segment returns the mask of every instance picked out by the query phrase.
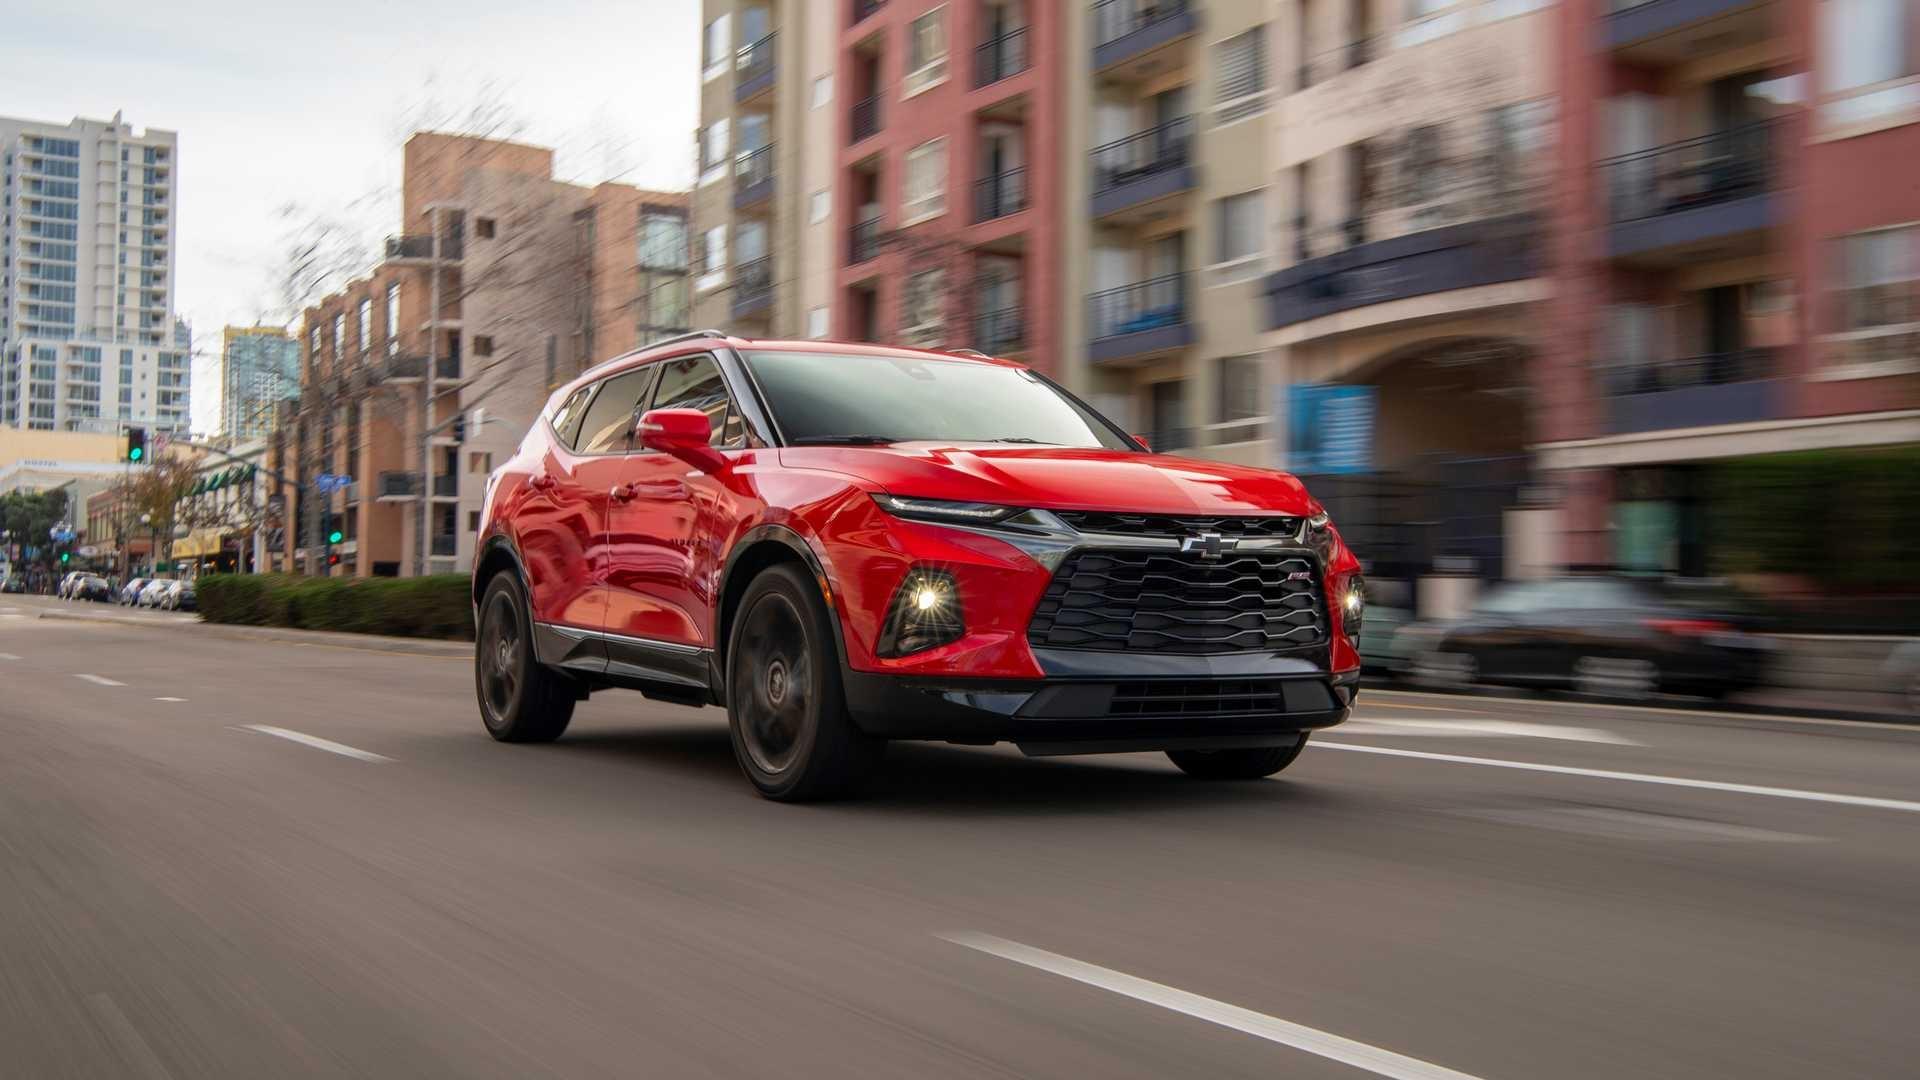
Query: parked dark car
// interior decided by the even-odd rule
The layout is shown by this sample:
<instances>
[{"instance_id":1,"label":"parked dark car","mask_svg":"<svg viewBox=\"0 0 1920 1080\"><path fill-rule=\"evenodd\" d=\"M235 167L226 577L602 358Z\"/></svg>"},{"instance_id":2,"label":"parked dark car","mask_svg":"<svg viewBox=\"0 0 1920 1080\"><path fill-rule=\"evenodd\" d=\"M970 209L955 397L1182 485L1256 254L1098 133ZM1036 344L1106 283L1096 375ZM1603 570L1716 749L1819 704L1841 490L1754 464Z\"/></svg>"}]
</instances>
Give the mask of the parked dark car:
<instances>
[{"instance_id":1,"label":"parked dark car","mask_svg":"<svg viewBox=\"0 0 1920 1080\"><path fill-rule=\"evenodd\" d=\"M21 574L9 574L0 585L0 593L15 594L24 594L27 590L25 576Z\"/></svg>"},{"instance_id":2,"label":"parked dark car","mask_svg":"<svg viewBox=\"0 0 1920 1080\"><path fill-rule=\"evenodd\" d=\"M1722 586L1593 574L1494 587L1463 619L1415 624L1402 630L1401 652L1411 657L1411 672L1415 681L1452 687L1480 683L1564 688L1604 697L1642 698L1658 692L1721 697L1756 685L1771 654L1771 644L1755 632L1766 627L1766 616L1749 598Z\"/></svg>"},{"instance_id":3,"label":"parked dark car","mask_svg":"<svg viewBox=\"0 0 1920 1080\"><path fill-rule=\"evenodd\" d=\"M86 574L79 577L71 587L72 598L104 603L111 603L113 599L113 589L107 579L98 575Z\"/></svg>"}]
</instances>

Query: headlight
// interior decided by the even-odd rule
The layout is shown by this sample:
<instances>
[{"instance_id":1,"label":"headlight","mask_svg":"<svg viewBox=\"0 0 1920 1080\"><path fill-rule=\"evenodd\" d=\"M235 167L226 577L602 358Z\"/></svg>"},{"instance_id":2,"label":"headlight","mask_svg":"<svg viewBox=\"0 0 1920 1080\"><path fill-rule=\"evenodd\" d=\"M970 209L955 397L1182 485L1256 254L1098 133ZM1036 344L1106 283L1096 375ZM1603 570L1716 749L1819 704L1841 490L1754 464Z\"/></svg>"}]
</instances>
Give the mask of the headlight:
<instances>
[{"instance_id":1,"label":"headlight","mask_svg":"<svg viewBox=\"0 0 1920 1080\"><path fill-rule=\"evenodd\" d=\"M889 513L902 518L952 524L989 524L999 522L1022 512L1021 508L994 504L904 497L884 494L873 494L874 501Z\"/></svg>"},{"instance_id":2,"label":"headlight","mask_svg":"<svg viewBox=\"0 0 1920 1080\"><path fill-rule=\"evenodd\" d=\"M1343 627L1349 636L1357 640L1361 630L1366 607L1364 579L1356 573L1348 578L1339 598Z\"/></svg>"},{"instance_id":3,"label":"headlight","mask_svg":"<svg viewBox=\"0 0 1920 1080\"><path fill-rule=\"evenodd\" d=\"M950 573L917 566L908 573L895 593L877 643L877 655L895 659L956 641L964 632L960 600L956 582Z\"/></svg>"}]
</instances>

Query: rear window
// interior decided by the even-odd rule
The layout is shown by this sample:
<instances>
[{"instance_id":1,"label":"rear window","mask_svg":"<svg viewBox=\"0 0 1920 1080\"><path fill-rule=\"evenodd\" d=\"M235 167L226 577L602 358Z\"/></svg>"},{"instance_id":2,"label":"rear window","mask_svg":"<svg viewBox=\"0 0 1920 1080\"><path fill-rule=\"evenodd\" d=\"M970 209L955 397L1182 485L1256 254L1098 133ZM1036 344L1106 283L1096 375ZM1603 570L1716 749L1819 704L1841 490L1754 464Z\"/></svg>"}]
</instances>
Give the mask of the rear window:
<instances>
[{"instance_id":1,"label":"rear window","mask_svg":"<svg viewBox=\"0 0 1920 1080\"><path fill-rule=\"evenodd\" d=\"M571 450L575 447L578 434L588 401L596 384L590 384L576 390L556 409L550 421L558 439Z\"/></svg>"}]
</instances>

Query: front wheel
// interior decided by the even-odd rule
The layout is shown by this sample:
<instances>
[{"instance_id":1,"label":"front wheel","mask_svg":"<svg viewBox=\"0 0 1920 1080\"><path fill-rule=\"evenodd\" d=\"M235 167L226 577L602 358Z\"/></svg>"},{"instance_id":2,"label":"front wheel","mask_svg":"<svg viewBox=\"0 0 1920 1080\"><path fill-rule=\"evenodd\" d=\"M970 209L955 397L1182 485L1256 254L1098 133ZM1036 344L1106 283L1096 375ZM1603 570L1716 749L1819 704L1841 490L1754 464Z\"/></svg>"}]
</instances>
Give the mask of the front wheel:
<instances>
[{"instance_id":1,"label":"front wheel","mask_svg":"<svg viewBox=\"0 0 1920 1080\"><path fill-rule=\"evenodd\" d=\"M848 716L829 615L819 590L798 568L782 565L769 568L750 584L735 618L727 654L727 701L732 745L743 772L764 797L784 801L806 801L843 795L871 772L884 752L885 742L860 732Z\"/></svg>"},{"instance_id":2,"label":"front wheel","mask_svg":"<svg viewBox=\"0 0 1920 1080\"><path fill-rule=\"evenodd\" d=\"M1303 732L1294 743L1282 746L1218 750L1174 750L1165 752L1173 764L1191 777L1213 780L1247 780L1263 778L1282 771L1296 759L1308 741L1308 734Z\"/></svg>"},{"instance_id":3,"label":"front wheel","mask_svg":"<svg viewBox=\"0 0 1920 1080\"><path fill-rule=\"evenodd\" d=\"M476 689L485 728L496 740L515 743L548 742L558 738L567 728L577 700L569 680L538 662L532 647L531 624L523 589L512 573L502 572L491 580L481 603L475 658Z\"/></svg>"}]
</instances>

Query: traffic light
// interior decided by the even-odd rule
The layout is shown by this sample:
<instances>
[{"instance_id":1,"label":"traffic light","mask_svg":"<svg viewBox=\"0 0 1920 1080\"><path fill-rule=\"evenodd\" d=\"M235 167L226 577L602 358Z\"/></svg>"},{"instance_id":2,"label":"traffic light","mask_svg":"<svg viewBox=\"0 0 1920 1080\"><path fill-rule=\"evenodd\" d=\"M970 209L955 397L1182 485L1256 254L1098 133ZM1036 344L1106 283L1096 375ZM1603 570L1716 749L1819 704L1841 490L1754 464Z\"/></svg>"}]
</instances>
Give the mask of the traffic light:
<instances>
[{"instance_id":1,"label":"traffic light","mask_svg":"<svg viewBox=\"0 0 1920 1080\"><path fill-rule=\"evenodd\" d=\"M71 558L71 553L64 551L60 553L59 560L63 565L69 563Z\"/></svg>"},{"instance_id":2,"label":"traffic light","mask_svg":"<svg viewBox=\"0 0 1920 1080\"><path fill-rule=\"evenodd\" d=\"M344 536L342 530L335 528L329 532L327 539L328 544L335 545L342 543Z\"/></svg>"},{"instance_id":3,"label":"traffic light","mask_svg":"<svg viewBox=\"0 0 1920 1080\"><path fill-rule=\"evenodd\" d=\"M338 566L341 562L341 556L336 553L334 554L330 554L328 558L328 566Z\"/></svg>"},{"instance_id":4,"label":"traffic light","mask_svg":"<svg viewBox=\"0 0 1920 1080\"><path fill-rule=\"evenodd\" d=\"M147 431L141 427L130 427L126 433L125 459L130 462L137 463L144 461L146 457Z\"/></svg>"},{"instance_id":5,"label":"traffic light","mask_svg":"<svg viewBox=\"0 0 1920 1080\"><path fill-rule=\"evenodd\" d=\"M340 544L344 539L342 528L341 515L327 510L323 515L322 529L326 544L330 546Z\"/></svg>"},{"instance_id":6,"label":"traffic light","mask_svg":"<svg viewBox=\"0 0 1920 1080\"><path fill-rule=\"evenodd\" d=\"M450 429L450 435L456 443L463 443L466 437L467 421L466 415L462 413L453 418Z\"/></svg>"}]
</instances>

